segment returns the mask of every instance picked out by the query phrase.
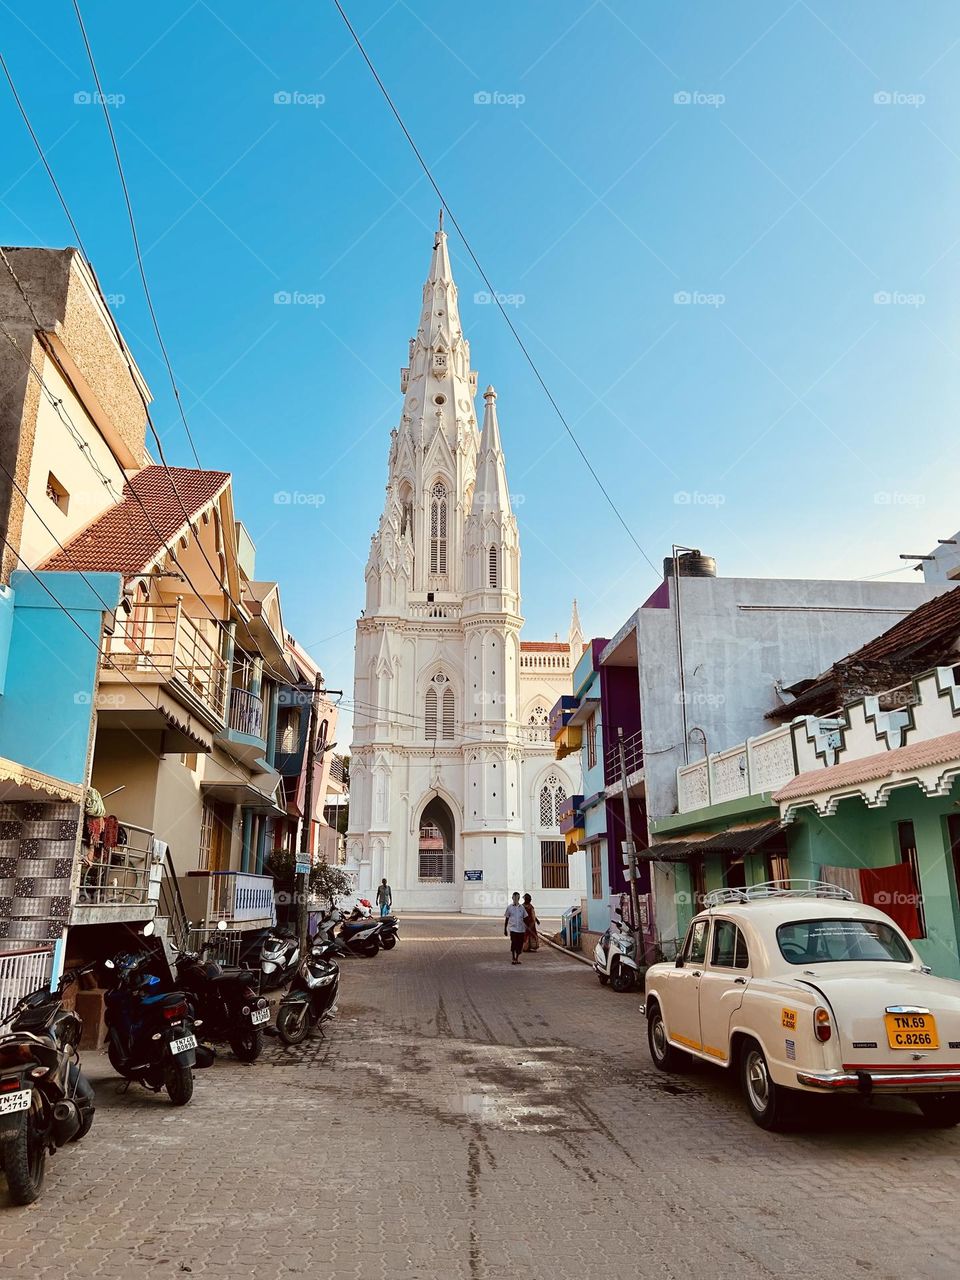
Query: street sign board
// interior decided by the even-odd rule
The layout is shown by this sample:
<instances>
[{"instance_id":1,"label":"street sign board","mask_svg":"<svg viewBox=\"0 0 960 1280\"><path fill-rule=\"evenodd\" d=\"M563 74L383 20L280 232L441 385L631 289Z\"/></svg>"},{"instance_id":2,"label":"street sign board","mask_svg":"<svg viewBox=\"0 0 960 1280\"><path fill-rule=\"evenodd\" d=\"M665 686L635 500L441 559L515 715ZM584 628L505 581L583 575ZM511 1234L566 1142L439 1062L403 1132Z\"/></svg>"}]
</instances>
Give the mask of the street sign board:
<instances>
[{"instance_id":1,"label":"street sign board","mask_svg":"<svg viewBox=\"0 0 960 1280\"><path fill-rule=\"evenodd\" d=\"M309 875L311 868L309 863L298 862L295 865L295 875Z\"/></svg>"},{"instance_id":2,"label":"street sign board","mask_svg":"<svg viewBox=\"0 0 960 1280\"><path fill-rule=\"evenodd\" d=\"M483 878L483 871L479 869L475 870L464 870L464 878L466 882L482 882Z\"/></svg>"}]
</instances>

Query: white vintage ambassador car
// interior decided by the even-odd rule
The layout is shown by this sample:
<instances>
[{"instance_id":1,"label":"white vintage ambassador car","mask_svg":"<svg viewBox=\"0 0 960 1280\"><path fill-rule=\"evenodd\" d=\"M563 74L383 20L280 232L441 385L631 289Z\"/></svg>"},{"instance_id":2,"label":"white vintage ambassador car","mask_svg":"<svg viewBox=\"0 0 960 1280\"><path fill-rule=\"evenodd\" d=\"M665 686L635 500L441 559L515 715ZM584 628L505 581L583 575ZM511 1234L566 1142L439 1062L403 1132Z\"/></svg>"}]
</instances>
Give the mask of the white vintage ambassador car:
<instances>
[{"instance_id":1,"label":"white vintage ambassador car","mask_svg":"<svg viewBox=\"0 0 960 1280\"><path fill-rule=\"evenodd\" d=\"M774 1130L787 1121L798 1093L904 1094L915 1101L930 1127L951 1127L960 1122L960 982L933 976L897 925L883 912L852 900L847 891L829 884L793 881L712 892L690 925L675 963L655 963L646 973L644 1006L653 1063L663 1071L681 1070L691 1055L738 1070L748 1110L758 1125Z\"/></svg>"}]
</instances>

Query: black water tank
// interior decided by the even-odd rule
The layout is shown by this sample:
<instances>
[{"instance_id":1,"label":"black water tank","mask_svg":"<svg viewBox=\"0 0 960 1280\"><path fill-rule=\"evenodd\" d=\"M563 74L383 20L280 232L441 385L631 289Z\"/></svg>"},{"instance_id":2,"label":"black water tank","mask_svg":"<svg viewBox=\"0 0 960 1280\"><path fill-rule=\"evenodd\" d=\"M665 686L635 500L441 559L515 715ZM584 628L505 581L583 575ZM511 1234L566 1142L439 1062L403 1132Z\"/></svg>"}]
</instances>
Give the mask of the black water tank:
<instances>
[{"instance_id":1,"label":"black water tank","mask_svg":"<svg viewBox=\"0 0 960 1280\"><path fill-rule=\"evenodd\" d=\"M679 576L694 577L717 577L716 560L711 556L704 555L698 550L681 552L677 557L676 563ZM674 559L670 557L665 557L663 562L665 578L672 578L674 571Z\"/></svg>"}]
</instances>

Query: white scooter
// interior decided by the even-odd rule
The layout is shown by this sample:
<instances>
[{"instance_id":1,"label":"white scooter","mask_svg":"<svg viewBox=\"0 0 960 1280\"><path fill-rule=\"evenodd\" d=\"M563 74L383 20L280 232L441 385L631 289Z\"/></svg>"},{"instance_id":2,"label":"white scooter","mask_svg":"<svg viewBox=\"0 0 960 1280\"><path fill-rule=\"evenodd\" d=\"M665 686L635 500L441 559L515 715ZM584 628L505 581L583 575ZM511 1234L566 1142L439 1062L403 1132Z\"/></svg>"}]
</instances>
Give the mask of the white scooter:
<instances>
[{"instance_id":1,"label":"white scooter","mask_svg":"<svg viewBox=\"0 0 960 1280\"><path fill-rule=\"evenodd\" d=\"M632 991L639 983L639 969L637 957L638 948L636 932L622 917L619 907L615 913L620 919L614 920L596 945L594 953L594 968L601 985L605 986L609 983L616 992L620 993Z\"/></svg>"},{"instance_id":2,"label":"white scooter","mask_svg":"<svg viewBox=\"0 0 960 1280\"><path fill-rule=\"evenodd\" d=\"M297 972L300 953L298 939L290 934L283 935L270 931L263 940L260 953L261 990L266 991L286 986Z\"/></svg>"}]
</instances>

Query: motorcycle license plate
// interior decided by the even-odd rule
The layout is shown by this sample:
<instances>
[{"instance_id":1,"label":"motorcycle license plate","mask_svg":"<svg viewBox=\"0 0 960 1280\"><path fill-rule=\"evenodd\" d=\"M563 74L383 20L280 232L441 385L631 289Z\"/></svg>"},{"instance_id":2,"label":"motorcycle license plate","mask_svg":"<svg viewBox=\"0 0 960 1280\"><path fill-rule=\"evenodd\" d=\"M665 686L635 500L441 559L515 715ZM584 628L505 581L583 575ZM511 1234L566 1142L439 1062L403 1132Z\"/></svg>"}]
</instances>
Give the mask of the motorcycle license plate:
<instances>
[{"instance_id":1,"label":"motorcycle license plate","mask_svg":"<svg viewBox=\"0 0 960 1280\"><path fill-rule=\"evenodd\" d=\"M270 1012L269 1008L252 1010L251 1017L252 1024L255 1026L263 1024L269 1021L270 1017Z\"/></svg>"},{"instance_id":2,"label":"motorcycle license plate","mask_svg":"<svg viewBox=\"0 0 960 1280\"><path fill-rule=\"evenodd\" d=\"M197 1039L192 1034L184 1037L170 1041L169 1046L172 1053L177 1054L184 1053L197 1047Z\"/></svg>"},{"instance_id":3,"label":"motorcycle license plate","mask_svg":"<svg viewBox=\"0 0 960 1280\"><path fill-rule=\"evenodd\" d=\"M10 1114L30 1109L32 1090L28 1089L0 1096L0 1114Z\"/></svg>"}]
</instances>

